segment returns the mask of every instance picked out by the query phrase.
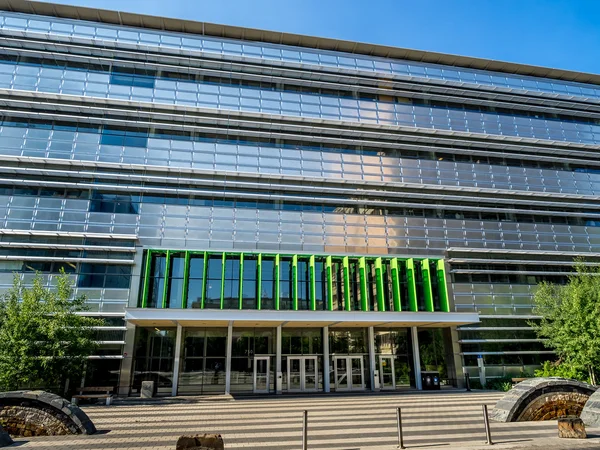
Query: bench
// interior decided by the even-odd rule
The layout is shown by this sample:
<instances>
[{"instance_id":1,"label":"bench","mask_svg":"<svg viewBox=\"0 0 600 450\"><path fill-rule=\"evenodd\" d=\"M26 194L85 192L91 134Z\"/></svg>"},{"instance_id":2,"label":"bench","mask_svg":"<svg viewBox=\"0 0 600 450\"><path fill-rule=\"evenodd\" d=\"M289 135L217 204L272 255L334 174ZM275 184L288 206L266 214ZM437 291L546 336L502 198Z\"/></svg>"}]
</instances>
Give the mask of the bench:
<instances>
[{"instance_id":1,"label":"bench","mask_svg":"<svg viewBox=\"0 0 600 450\"><path fill-rule=\"evenodd\" d=\"M519 383L528 379L529 378L512 378L512 380L511 380L513 384L515 384Z\"/></svg>"},{"instance_id":2,"label":"bench","mask_svg":"<svg viewBox=\"0 0 600 450\"><path fill-rule=\"evenodd\" d=\"M82 387L78 389L79 393L80 394L72 396L71 404L76 405L80 399L106 399L106 405L109 406L111 405L113 395L112 393L114 388L111 386L100 386L98 387Z\"/></svg>"}]
</instances>

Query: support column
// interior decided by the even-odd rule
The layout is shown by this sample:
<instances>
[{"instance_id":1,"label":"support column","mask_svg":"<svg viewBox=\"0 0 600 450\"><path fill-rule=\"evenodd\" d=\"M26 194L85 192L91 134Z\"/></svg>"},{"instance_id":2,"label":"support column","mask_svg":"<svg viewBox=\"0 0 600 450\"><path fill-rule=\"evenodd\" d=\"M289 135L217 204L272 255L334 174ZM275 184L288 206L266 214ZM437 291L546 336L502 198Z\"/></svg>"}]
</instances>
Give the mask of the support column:
<instances>
[{"instance_id":1,"label":"support column","mask_svg":"<svg viewBox=\"0 0 600 450\"><path fill-rule=\"evenodd\" d=\"M226 347L226 367L225 390L225 394L230 394L231 380L231 363L232 345L233 323L232 321L229 321L228 326L227 340Z\"/></svg>"},{"instance_id":2,"label":"support column","mask_svg":"<svg viewBox=\"0 0 600 450\"><path fill-rule=\"evenodd\" d=\"M415 374L415 386L418 390L422 390L421 370L420 365L420 357L418 337L418 331L417 327L411 327L411 331L413 358Z\"/></svg>"},{"instance_id":3,"label":"support column","mask_svg":"<svg viewBox=\"0 0 600 450\"><path fill-rule=\"evenodd\" d=\"M174 398L176 395L177 397L180 366L180 358L181 350L183 335L183 329L182 325L178 323L177 328L175 346L173 371L172 390L171 394Z\"/></svg>"},{"instance_id":4,"label":"support column","mask_svg":"<svg viewBox=\"0 0 600 450\"><path fill-rule=\"evenodd\" d=\"M323 389L325 393L330 393L330 373L329 350L329 327L325 326L323 329L323 335L322 339L323 345Z\"/></svg>"},{"instance_id":5,"label":"support column","mask_svg":"<svg viewBox=\"0 0 600 450\"><path fill-rule=\"evenodd\" d=\"M275 384L276 394L282 394L282 381L283 383L282 374L282 326L278 325L276 329L276 344L275 377L276 377Z\"/></svg>"},{"instance_id":6,"label":"support column","mask_svg":"<svg viewBox=\"0 0 600 450\"><path fill-rule=\"evenodd\" d=\"M371 386L372 391L378 390L375 383L376 381L376 376L375 369L376 371L375 356L375 344L374 329L372 326L368 328L368 339L369 361L369 367Z\"/></svg>"},{"instance_id":7,"label":"support column","mask_svg":"<svg viewBox=\"0 0 600 450\"><path fill-rule=\"evenodd\" d=\"M121 363L121 367L119 380L118 393L119 396L129 396L130 392L130 384L133 372L133 360L135 345L136 326L128 322L126 325L127 329L125 335L125 343L123 351L123 358Z\"/></svg>"}]
</instances>

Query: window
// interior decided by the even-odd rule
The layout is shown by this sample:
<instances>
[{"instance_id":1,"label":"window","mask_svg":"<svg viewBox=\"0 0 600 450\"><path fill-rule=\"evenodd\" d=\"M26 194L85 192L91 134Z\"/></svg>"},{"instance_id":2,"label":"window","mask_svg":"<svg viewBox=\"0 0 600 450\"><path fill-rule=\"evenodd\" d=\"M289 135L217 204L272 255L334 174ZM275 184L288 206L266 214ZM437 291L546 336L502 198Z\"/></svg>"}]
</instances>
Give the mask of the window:
<instances>
[{"instance_id":1,"label":"window","mask_svg":"<svg viewBox=\"0 0 600 450\"><path fill-rule=\"evenodd\" d=\"M170 255L170 269L168 289L167 308L182 308L183 293L184 273L185 259L183 254Z\"/></svg>"},{"instance_id":2,"label":"window","mask_svg":"<svg viewBox=\"0 0 600 450\"><path fill-rule=\"evenodd\" d=\"M365 268L365 273L367 285L368 305L370 311L378 311L377 294L377 283L376 270L374 261L367 261Z\"/></svg>"},{"instance_id":3,"label":"window","mask_svg":"<svg viewBox=\"0 0 600 450\"><path fill-rule=\"evenodd\" d=\"M351 308L352 310L357 311L361 311L361 298L360 279L359 264L358 260L350 260L349 265L350 296Z\"/></svg>"},{"instance_id":4,"label":"window","mask_svg":"<svg viewBox=\"0 0 600 450\"><path fill-rule=\"evenodd\" d=\"M116 85L138 87L154 89L155 85L155 77L150 75L142 75L131 73L126 73L118 71L112 71L110 79L110 84Z\"/></svg>"},{"instance_id":5,"label":"window","mask_svg":"<svg viewBox=\"0 0 600 450\"><path fill-rule=\"evenodd\" d=\"M148 131L138 131L117 129L105 127L102 131L100 142L103 145L107 145L131 147L147 147L148 135Z\"/></svg>"},{"instance_id":6,"label":"window","mask_svg":"<svg viewBox=\"0 0 600 450\"><path fill-rule=\"evenodd\" d=\"M162 301L165 281L166 261L166 256L162 255L155 255L151 257L150 279L148 282L148 291L147 295L146 306L150 308L162 308L163 306Z\"/></svg>"},{"instance_id":7,"label":"window","mask_svg":"<svg viewBox=\"0 0 600 450\"><path fill-rule=\"evenodd\" d=\"M280 259L279 270L279 288L280 310L291 310L293 305L292 304L292 269L291 258L287 257L283 257Z\"/></svg>"},{"instance_id":8,"label":"window","mask_svg":"<svg viewBox=\"0 0 600 450\"><path fill-rule=\"evenodd\" d=\"M332 261L332 296L333 310L344 310L344 283L343 266L342 261Z\"/></svg>"},{"instance_id":9,"label":"window","mask_svg":"<svg viewBox=\"0 0 600 450\"><path fill-rule=\"evenodd\" d=\"M297 263L297 285L298 307L299 310L310 310L309 299L310 286L309 275L309 264L307 260L303 260L299 259Z\"/></svg>"},{"instance_id":10,"label":"window","mask_svg":"<svg viewBox=\"0 0 600 450\"><path fill-rule=\"evenodd\" d=\"M90 202L90 212L100 212L126 214L138 214L139 200L139 196L132 196L116 194L110 194L93 191L92 198Z\"/></svg>"},{"instance_id":11,"label":"window","mask_svg":"<svg viewBox=\"0 0 600 450\"><path fill-rule=\"evenodd\" d=\"M130 286L131 272L131 266L117 265L96 264L82 263L79 270L78 287L85 288L107 288L128 289ZM161 293L162 296L162 288Z\"/></svg>"},{"instance_id":12,"label":"window","mask_svg":"<svg viewBox=\"0 0 600 450\"><path fill-rule=\"evenodd\" d=\"M248 256L244 255L243 266L242 291L242 309L257 309L257 258L254 256Z\"/></svg>"},{"instance_id":13,"label":"window","mask_svg":"<svg viewBox=\"0 0 600 450\"><path fill-rule=\"evenodd\" d=\"M187 308L202 308L202 296L204 272L204 255L191 255L190 259L189 276L187 296Z\"/></svg>"},{"instance_id":14,"label":"window","mask_svg":"<svg viewBox=\"0 0 600 450\"><path fill-rule=\"evenodd\" d=\"M205 299L205 308L218 309L221 307L221 290L222 272L223 264L221 255L210 255L208 258L207 277Z\"/></svg>"},{"instance_id":15,"label":"window","mask_svg":"<svg viewBox=\"0 0 600 450\"><path fill-rule=\"evenodd\" d=\"M327 295L327 277L324 260L316 258L315 263L315 310L322 310L328 308Z\"/></svg>"},{"instance_id":16,"label":"window","mask_svg":"<svg viewBox=\"0 0 600 450\"><path fill-rule=\"evenodd\" d=\"M223 293L224 303L223 307L226 309L239 309L240 269L240 261L239 256L227 255L225 262L225 273L223 287L224 291Z\"/></svg>"},{"instance_id":17,"label":"window","mask_svg":"<svg viewBox=\"0 0 600 450\"><path fill-rule=\"evenodd\" d=\"M275 309L275 300L274 302L275 294L275 264L274 257L263 257L261 263L261 309Z\"/></svg>"}]
</instances>

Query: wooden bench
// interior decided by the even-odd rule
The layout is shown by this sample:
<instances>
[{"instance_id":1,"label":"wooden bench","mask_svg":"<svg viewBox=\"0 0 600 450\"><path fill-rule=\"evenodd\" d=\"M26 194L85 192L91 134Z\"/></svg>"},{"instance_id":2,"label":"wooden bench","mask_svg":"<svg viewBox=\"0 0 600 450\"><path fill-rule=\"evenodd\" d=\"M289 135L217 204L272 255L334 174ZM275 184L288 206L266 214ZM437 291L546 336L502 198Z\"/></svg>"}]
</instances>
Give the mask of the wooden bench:
<instances>
[{"instance_id":1,"label":"wooden bench","mask_svg":"<svg viewBox=\"0 0 600 450\"><path fill-rule=\"evenodd\" d=\"M515 384L519 383L528 379L529 378L512 378L512 380L511 380L513 384Z\"/></svg>"},{"instance_id":2,"label":"wooden bench","mask_svg":"<svg viewBox=\"0 0 600 450\"><path fill-rule=\"evenodd\" d=\"M106 399L106 405L109 406L111 405L113 395L112 393L114 388L111 386L101 386L97 387L82 387L78 389L80 395L73 395L71 402L74 406L78 404L79 399Z\"/></svg>"}]
</instances>

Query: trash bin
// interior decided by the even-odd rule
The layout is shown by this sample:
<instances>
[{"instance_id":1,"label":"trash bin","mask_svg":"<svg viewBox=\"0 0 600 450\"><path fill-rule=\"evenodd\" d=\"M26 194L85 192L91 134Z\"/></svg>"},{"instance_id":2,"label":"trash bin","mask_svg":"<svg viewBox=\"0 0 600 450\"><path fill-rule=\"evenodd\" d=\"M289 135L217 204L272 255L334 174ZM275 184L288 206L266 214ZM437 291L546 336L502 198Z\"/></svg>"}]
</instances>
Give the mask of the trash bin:
<instances>
[{"instance_id":1,"label":"trash bin","mask_svg":"<svg viewBox=\"0 0 600 450\"><path fill-rule=\"evenodd\" d=\"M155 392L154 393L155 382L153 381L142 381L141 386L140 397L143 398L151 398L154 396Z\"/></svg>"},{"instance_id":2,"label":"trash bin","mask_svg":"<svg viewBox=\"0 0 600 450\"><path fill-rule=\"evenodd\" d=\"M421 371L422 385L422 390L440 390L440 381L439 372L435 371Z\"/></svg>"}]
</instances>

